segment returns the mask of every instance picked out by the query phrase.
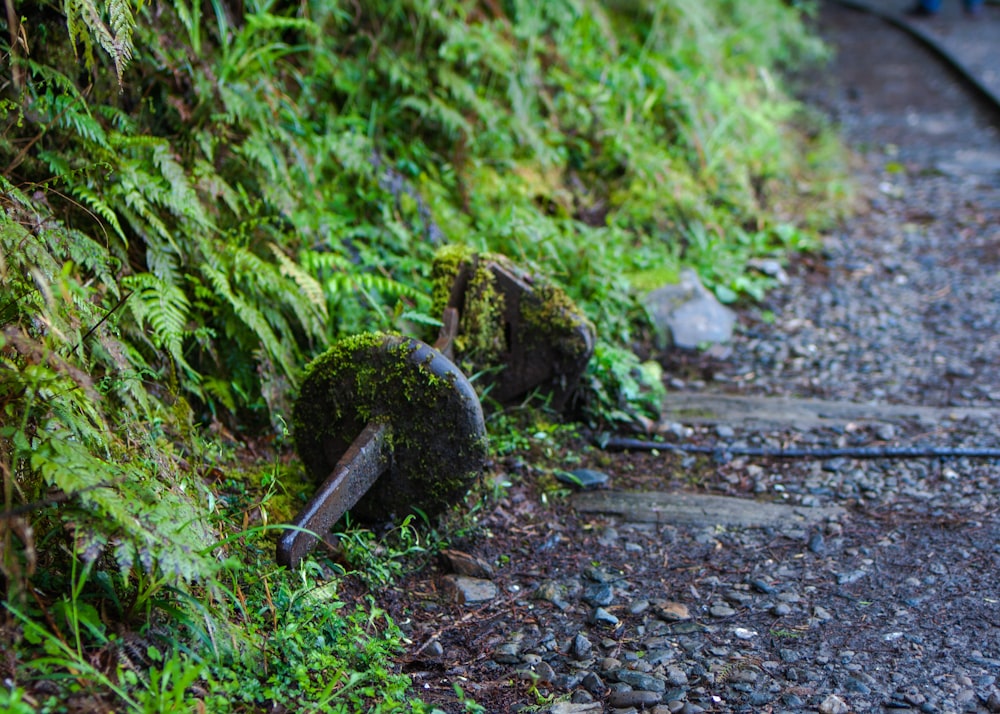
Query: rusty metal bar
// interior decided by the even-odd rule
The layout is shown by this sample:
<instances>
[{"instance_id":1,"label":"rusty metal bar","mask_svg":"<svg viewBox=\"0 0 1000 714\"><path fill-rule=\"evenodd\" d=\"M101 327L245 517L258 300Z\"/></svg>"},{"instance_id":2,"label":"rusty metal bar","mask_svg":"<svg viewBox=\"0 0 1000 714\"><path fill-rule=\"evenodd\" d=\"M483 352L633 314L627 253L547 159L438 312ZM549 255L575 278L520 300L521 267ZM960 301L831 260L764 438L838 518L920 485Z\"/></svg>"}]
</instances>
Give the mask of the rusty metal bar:
<instances>
[{"instance_id":1,"label":"rusty metal bar","mask_svg":"<svg viewBox=\"0 0 1000 714\"><path fill-rule=\"evenodd\" d=\"M286 531L279 540L276 556L278 564L293 567L317 544L319 540L349 509L353 507L390 465L392 457L389 435L390 427L383 423L369 423L352 443L331 472L293 522L297 529Z\"/></svg>"}]
</instances>

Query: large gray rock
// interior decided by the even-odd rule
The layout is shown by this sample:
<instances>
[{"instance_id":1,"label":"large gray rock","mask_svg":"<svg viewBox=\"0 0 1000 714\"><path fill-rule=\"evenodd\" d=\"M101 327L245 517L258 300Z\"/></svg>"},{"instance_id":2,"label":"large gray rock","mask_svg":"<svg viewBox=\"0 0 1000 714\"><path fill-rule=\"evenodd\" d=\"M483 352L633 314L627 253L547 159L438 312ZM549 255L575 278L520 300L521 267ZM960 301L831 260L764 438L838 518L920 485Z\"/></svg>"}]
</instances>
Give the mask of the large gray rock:
<instances>
[{"instance_id":1,"label":"large gray rock","mask_svg":"<svg viewBox=\"0 0 1000 714\"><path fill-rule=\"evenodd\" d=\"M664 348L670 345L686 349L693 349L705 343L724 343L730 339L737 315L717 301L714 295L702 285L696 273L689 268L681 272L679 282L658 288L646 294L643 301L659 334L660 347Z\"/></svg>"}]
</instances>

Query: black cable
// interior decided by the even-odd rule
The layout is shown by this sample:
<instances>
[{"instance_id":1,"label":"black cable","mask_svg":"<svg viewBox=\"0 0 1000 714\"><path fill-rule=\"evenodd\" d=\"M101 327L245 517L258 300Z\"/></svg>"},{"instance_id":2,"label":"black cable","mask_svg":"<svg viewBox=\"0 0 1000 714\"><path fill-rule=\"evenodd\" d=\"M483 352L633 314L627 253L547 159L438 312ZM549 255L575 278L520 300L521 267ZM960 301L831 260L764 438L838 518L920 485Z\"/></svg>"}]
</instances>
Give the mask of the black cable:
<instances>
[{"instance_id":1,"label":"black cable","mask_svg":"<svg viewBox=\"0 0 1000 714\"><path fill-rule=\"evenodd\" d=\"M926 446L898 447L854 447L832 448L827 447L801 448L756 447L720 444L714 445L676 444L623 437L610 437L599 444L604 450L621 451L631 450L640 451L670 451L687 453L710 454L717 457L740 456L771 458L823 459L843 457L857 459L909 459L932 458L973 458L1000 459L1000 448L978 447L948 447Z\"/></svg>"}]
</instances>

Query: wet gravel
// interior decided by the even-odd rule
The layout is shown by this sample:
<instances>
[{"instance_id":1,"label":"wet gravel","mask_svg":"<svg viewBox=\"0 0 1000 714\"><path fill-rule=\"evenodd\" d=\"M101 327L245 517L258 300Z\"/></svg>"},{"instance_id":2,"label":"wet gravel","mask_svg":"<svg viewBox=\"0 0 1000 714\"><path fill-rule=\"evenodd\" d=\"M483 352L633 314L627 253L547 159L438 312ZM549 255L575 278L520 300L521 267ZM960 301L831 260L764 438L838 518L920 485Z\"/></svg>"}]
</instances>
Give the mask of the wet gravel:
<instances>
[{"instance_id":1,"label":"wet gravel","mask_svg":"<svg viewBox=\"0 0 1000 714\"><path fill-rule=\"evenodd\" d=\"M466 712L466 694L489 711L588 712L1000 712L1000 461L985 459L751 459L665 452L613 454L581 446L578 462L565 465L609 474L609 489L701 493L804 508L840 506L841 511L815 523L795 519L763 528L652 522L578 511L567 486L534 471L526 454L510 461L499 477L515 483L474 534L454 545L466 554L416 574L379 598L413 642L403 662L419 695L445 712ZM816 83L808 98L842 123L847 140L858 149L857 172L862 191L859 214L827 238L822 254L789 265L790 282L760 305L742 308L736 339L724 350L670 357L672 390L803 397L941 407L932 419L845 420L821 426L683 423L665 424L666 437L680 442L777 446L1000 445L1000 160L1000 137L951 77L894 31L841 10L826 9L822 27L842 49L829 83Z\"/></svg>"}]
</instances>

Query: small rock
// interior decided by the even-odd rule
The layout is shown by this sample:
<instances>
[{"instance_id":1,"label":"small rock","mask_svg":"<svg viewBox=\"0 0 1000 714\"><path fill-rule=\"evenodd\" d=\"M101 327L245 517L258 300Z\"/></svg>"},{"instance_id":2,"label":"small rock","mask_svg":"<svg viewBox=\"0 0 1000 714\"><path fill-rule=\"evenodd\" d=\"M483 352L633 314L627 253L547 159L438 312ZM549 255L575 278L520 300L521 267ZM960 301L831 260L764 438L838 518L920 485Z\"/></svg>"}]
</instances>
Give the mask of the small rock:
<instances>
[{"instance_id":1,"label":"small rock","mask_svg":"<svg viewBox=\"0 0 1000 714\"><path fill-rule=\"evenodd\" d=\"M616 529L612 527L606 527L598 538L598 544L604 547L612 548L616 546L619 539L619 535Z\"/></svg>"},{"instance_id":2,"label":"small rock","mask_svg":"<svg viewBox=\"0 0 1000 714\"><path fill-rule=\"evenodd\" d=\"M595 696L602 696L607 688L600 676L593 672L588 672L581 681L581 686L590 693Z\"/></svg>"},{"instance_id":3,"label":"small rock","mask_svg":"<svg viewBox=\"0 0 1000 714\"><path fill-rule=\"evenodd\" d=\"M837 457L824 461L821 468L825 471L835 473L842 471L848 466L848 462L847 458Z\"/></svg>"},{"instance_id":4,"label":"small rock","mask_svg":"<svg viewBox=\"0 0 1000 714\"><path fill-rule=\"evenodd\" d=\"M515 643L505 643L498 646L493 655L492 660L500 664L517 664L521 662L519 650L519 645Z\"/></svg>"},{"instance_id":5,"label":"small rock","mask_svg":"<svg viewBox=\"0 0 1000 714\"><path fill-rule=\"evenodd\" d=\"M851 584L858 581L867 576L867 571L860 569L849 571L849 572L837 574L837 584L842 585Z\"/></svg>"},{"instance_id":6,"label":"small rock","mask_svg":"<svg viewBox=\"0 0 1000 714\"><path fill-rule=\"evenodd\" d=\"M836 695L830 695L819 705L819 710L820 714L849 714L850 708L841 698Z\"/></svg>"},{"instance_id":7,"label":"small rock","mask_svg":"<svg viewBox=\"0 0 1000 714\"><path fill-rule=\"evenodd\" d=\"M628 609L630 614L635 615L641 614L651 607L649 601L644 599L639 599L634 601L630 604Z\"/></svg>"},{"instance_id":8,"label":"small rock","mask_svg":"<svg viewBox=\"0 0 1000 714\"><path fill-rule=\"evenodd\" d=\"M645 659L651 665L655 667L666 662L674 660L677 656L674 651L665 649L660 649L648 652Z\"/></svg>"},{"instance_id":9,"label":"small rock","mask_svg":"<svg viewBox=\"0 0 1000 714\"><path fill-rule=\"evenodd\" d=\"M724 439L731 439L735 437L735 432L733 428L727 425L718 425L716 428L716 433L719 438Z\"/></svg>"},{"instance_id":10,"label":"small rock","mask_svg":"<svg viewBox=\"0 0 1000 714\"><path fill-rule=\"evenodd\" d=\"M552 580L546 580L541 583L534 592L532 598L539 600L549 601L561 610L566 610L569 606L568 598L572 597L570 589L566 584ZM575 589L579 589L578 584Z\"/></svg>"},{"instance_id":11,"label":"small rock","mask_svg":"<svg viewBox=\"0 0 1000 714\"><path fill-rule=\"evenodd\" d=\"M640 690L662 693L666 692L666 682L662 679L652 675L629 669L619 669L614 671L614 675L617 680L622 683L627 684L635 689Z\"/></svg>"},{"instance_id":12,"label":"small rock","mask_svg":"<svg viewBox=\"0 0 1000 714\"><path fill-rule=\"evenodd\" d=\"M607 674L620 668L622 663L619 659L611 657L606 657L600 660L600 669Z\"/></svg>"},{"instance_id":13,"label":"small rock","mask_svg":"<svg viewBox=\"0 0 1000 714\"><path fill-rule=\"evenodd\" d=\"M828 621L833 619L833 615L825 608L821 606L817 605L813 609L813 613L816 618L822 621Z\"/></svg>"},{"instance_id":14,"label":"small rock","mask_svg":"<svg viewBox=\"0 0 1000 714\"><path fill-rule=\"evenodd\" d=\"M492 600L497 596L498 588L492 581L460 575L447 575L442 579L445 590L449 592L454 600L461 604L470 604L486 602Z\"/></svg>"},{"instance_id":15,"label":"small rock","mask_svg":"<svg viewBox=\"0 0 1000 714\"><path fill-rule=\"evenodd\" d=\"M603 707L601 703L597 702L588 702L580 703L563 701L556 703L548 710L550 714L598 714L603 711Z\"/></svg>"},{"instance_id":16,"label":"small rock","mask_svg":"<svg viewBox=\"0 0 1000 714\"><path fill-rule=\"evenodd\" d=\"M617 577L598 567L591 567L586 570L585 576L591 580L598 583L612 583Z\"/></svg>"},{"instance_id":17,"label":"small rock","mask_svg":"<svg viewBox=\"0 0 1000 714\"><path fill-rule=\"evenodd\" d=\"M633 690L626 691L616 691L611 693L608 698L608 704L613 707L620 708L632 707L643 708L658 703L662 695L654 691Z\"/></svg>"},{"instance_id":18,"label":"small rock","mask_svg":"<svg viewBox=\"0 0 1000 714\"><path fill-rule=\"evenodd\" d=\"M774 259L762 258L755 258L748 261L747 265L774 279L779 285L785 285L789 283L789 277L780 262Z\"/></svg>"},{"instance_id":19,"label":"small rock","mask_svg":"<svg viewBox=\"0 0 1000 714\"><path fill-rule=\"evenodd\" d=\"M686 673L679 667L673 666L667 668L666 672L667 676L667 680L672 686L681 687L688 685L688 678Z\"/></svg>"},{"instance_id":20,"label":"small rock","mask_svg":"<svg viewBox=\"0 0 1000 714\"><path fill-rule=\"evenodd\" d=\"M592 612L588 620L593 624L603 624L613 626L619 625L619 619L602 607L597 607Z\"/></svg>"},{"instance_id":21,"label":"small rock","mask_svg":"<svg viewBox=\"0 0 1000 714\"><path fill-rule=\"evenodd\" d=\"M709 613L712 617L721 618L731 617L737 614L735 609L723 604L717 604L710 607Z\"/></svg>"},{"instance_id":22,"label":"small rock","mask_svg":"<svg viewBox=\"0 0 1000 714\"><path fill-rule=\"evenodd\" d=\"M670 622L682 621L691 619L690 613L687 607L681 603L670 601L655 601L653 604L655 613L657 617L665 621Z\"/></svg>"},{"instance_id":23,"label":"small rock","mask_svg":"<svg viewBox=\"0 0 1000 714\"><path fill-rule=\"evenodd\" d=\"M555 679L556 675L552 667L547 662L541 661L532 668L539 681L549 683Z\"/></svg>"},{"instance_id":24,"label":"small rock","mask_svg":"<svg viewBox=\"0 0 1000 714\"><path fill-rule=\"evenodd\" d=\"M796 709L804 707L805 703L800 696L793 693L787 693L782 695L781 700L788 706Z\"/></svg>"},{"instance_id":25,"label":"small rock","mask_svg":"<svg viewBox=\"0 0 1000 714\"><path fill-rule=\"evenodd\" d=\"M1000 711L1000 692L996 691L993 691L988 698L986 702L986 707L988 711L996 713Z\"/></svg>"},{"instance_id":26,"label":"small rock","mask_svg":"<svg viewBox=\"0 0 1000 714\"><path fill-rule=\"evenodd\" d=\"M958 378L971 378L975 376L975 371L971 366L957 360L952 360L947 363L945 372L946 376Z\"/></svg>"},{"instance_id":27,"label":"small rock","mask_svg":"<svg viewBox=\"0 0 1000 714\"><path fill-rule=\"evenodd\" d=\"M663 286L647 294L643 299L651 319L663 337L669 337L674 346L684 349L694 349L705 343L716 343L727 342L731 337L736 318L735 313L718 302L714 295L704 288L694 270L686 269L680 274L679 284ZM660 339L660 347L666 347L666 340Z\"/></svg>"},{"instance_id":28,"label":"small rock","mask_svg":"<svg viewBox=\"0 0 1000 714\"><path fill-rule=\"evenodd\" d=\"M808 543L808 547L811 552L815 554L822 554L825 550L825 541L822 533L816 530L810 537Z\"/></svg>"},{"instance_id":29,"label":"small rock","mask_svg":"<svg viewBox=\"0 0 1000 714\"><path fill-rule=\"evenodd\" d=\"M457 574L479 579L493 579L494 573L492 566L486 561L461 551L450 549L441 551L440 555L452 572Z\"/></svg>"},{"instance_id":30,"label":"small rock","mask_svg":"<svg viewBox=\"0 0 1000 714\"><path fill-rule=\"evenodd\" d=\"M573 642L572 649L573 656L580 661L586 659L592 654L592 644L588 638L581 633L576 635Z\"/></svg>"},{"instance_id":31,"label":"small rock","mask_svg":"<svg viewBox=\"0 0 1000 714\"><path fill-rule=\"evenodd\" d=\"M585 588L582 596L584 601L593 606L606 606L611 604L614 598L614 591L612 586L606 582L591 584Z\"/></svg>"},{"instance_id":32,"label":"small rock","mask_svg":"<svg viewBox=\"0 0 1000 714\"><path fill-rule=\"evenodd\" d=\"M896 435L895 427L891 424L880 424L875 428L875 433L878 438L883 441L892 441Z\"/></svg>"},{"instance_id":33,"label":"small rock","mask_svg":"<svg viewBox=\"0 0 1000 714\"><path fill-rule=\"evenodd\" d=\"M771 609L771 613L776 616L781 617L786 616L790 614L792 610L790 606L787 603L781 602L774 605Z\"/></svg>"},{"instance_id":34,"label":"small rock","mask_svg":"<svg viewBox=\"0 0 1000 714\"><path fill-rule=\"evenodd\" d=\"M581 490L591 490L606 487L609 482L610 478L608 474L597 470L581 468L569 471L556 470L554 476L559 481L571 485Z\"/></svg>"}]
</instances>

